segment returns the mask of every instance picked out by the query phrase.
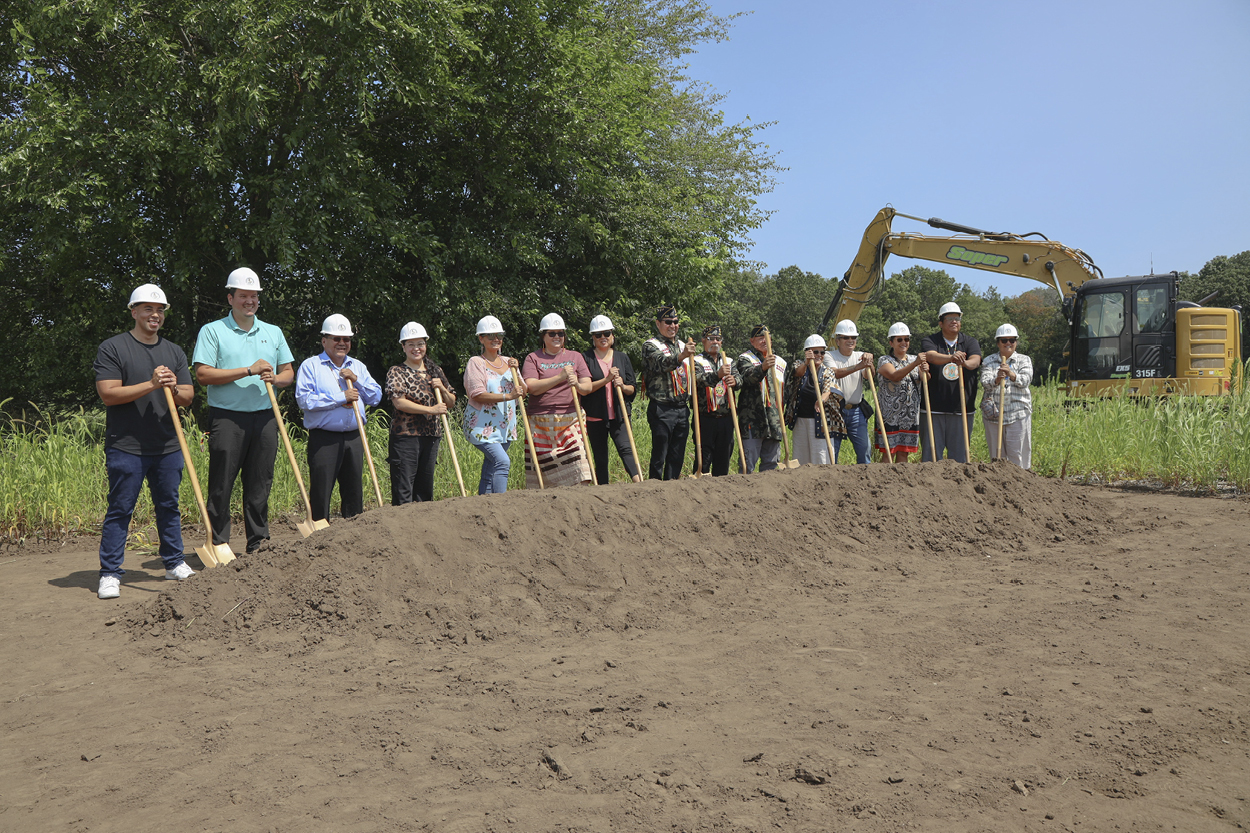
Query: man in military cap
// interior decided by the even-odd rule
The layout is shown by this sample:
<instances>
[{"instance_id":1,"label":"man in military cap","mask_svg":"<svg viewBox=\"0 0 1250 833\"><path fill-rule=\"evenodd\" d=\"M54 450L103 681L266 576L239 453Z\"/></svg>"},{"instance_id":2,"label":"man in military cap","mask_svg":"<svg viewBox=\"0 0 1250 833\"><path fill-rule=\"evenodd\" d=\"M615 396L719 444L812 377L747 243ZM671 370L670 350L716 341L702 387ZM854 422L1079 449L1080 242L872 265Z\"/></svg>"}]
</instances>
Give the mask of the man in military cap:
<instances>
[{"instance_id":1,"label":"man in military cap","mask_svg":"<svg viewBox=\"0 0 1250 833\"><path fill-rule=\"evenodd\" d=\"M768 327L762 323L751 329L750 338L751 349L739 355L733 366L733 372L740 383L741 391L738 401L738 414L744 455L748 472L754 471L757 461L761 472L775 469L779 466L784 427L777 393L784 384L786 365L785 360L767 351ZM719 373L724 379L728 374L723 368Z\"/></svg>"},{"instance_id":2,"label":"man in military cap","mask_svg":"<svg viewBox=\"0 0 1250 833\"><path fill-rule=\"evenodd\" d=\"M698 351L692 338L681 344L676 338L680 320L673 305L664 304L657 308L655 322L658 335L647 340L642 347L642 356L648 399L647 416L652 435L652 448L648 475L650 479L671 480L680 477L689 431L689 405L690 391L685 362Z\"/></svg>"},{"instance_id":3,"label":"man in military cap","mask_svg":"<svg viewBox=\"0 0 1250 833\"><path fill-rule=\"evenodd\" d=\"M720 372L724 363L721 348L723 339L720 326L708 325L702 333L703 352L694 357L695 365L697 414L700 424L702 443L702 471L719 477L728 473L734 444L734 433L729 397L733 396L740 381L730 367L722 378Z\"/></svg>"}]
</instances>

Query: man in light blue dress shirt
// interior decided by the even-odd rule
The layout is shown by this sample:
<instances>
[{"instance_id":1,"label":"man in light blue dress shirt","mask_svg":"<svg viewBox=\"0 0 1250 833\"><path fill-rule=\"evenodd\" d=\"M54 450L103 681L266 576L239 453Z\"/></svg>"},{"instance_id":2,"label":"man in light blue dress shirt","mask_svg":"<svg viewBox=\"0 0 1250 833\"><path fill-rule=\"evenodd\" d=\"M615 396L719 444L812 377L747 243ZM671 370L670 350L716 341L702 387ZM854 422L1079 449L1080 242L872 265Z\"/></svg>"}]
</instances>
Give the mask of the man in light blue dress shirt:
<instances>
[{"instance_id":1,"label":"man in light blue dress shirt","mask_svg":"<svg viewBox=\"0 0 1250 833\"><path fill-rule=\"evenodd\" d=\"M339 485L341 513L345 519L363 512L363 481L364 451L353 408L357 408L362 418L365 414L362 405L376 406L381 402L382 390L363 363L348 357L354 333L346 316L334 314L324 320L322 330L323 352L302 362L296 376L296 400L304 415L304 425L308 432L309 489L313 520L328 519L334 483Z\"/></svg>"}]
</instances>

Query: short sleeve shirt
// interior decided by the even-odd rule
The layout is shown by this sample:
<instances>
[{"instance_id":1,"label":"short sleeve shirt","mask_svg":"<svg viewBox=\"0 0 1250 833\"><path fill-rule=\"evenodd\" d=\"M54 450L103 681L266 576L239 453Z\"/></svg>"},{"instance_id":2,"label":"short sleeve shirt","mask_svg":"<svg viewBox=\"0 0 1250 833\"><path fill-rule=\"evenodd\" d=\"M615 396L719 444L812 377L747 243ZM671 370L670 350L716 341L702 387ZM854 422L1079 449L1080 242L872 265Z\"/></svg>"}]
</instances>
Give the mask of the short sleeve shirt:
<instances>
[{"instance_id":1,"label":"short sleeve shirt","mask_svg":"<svg viewBox=\"0 0 1250 833\"><path fill-rule=\"evenodd\" d=\"M205 325L200 331L193 354L192 363L223 369L249 366L261 359L268 361L276 371L281 365L293 363L293 357L281 329L255 318L251 329L245 331L238 327L231 313L223 318ZM264 382L257 376L250 376L222 385L207 385L207 399L210 407L239 412L256 412L271 408Z\"/></svg>"},{"instance_id":2,"label":"short sleeve shirt","mask_svg":"<svg viewBox=\"0 0 1250 833\"><path fill-rule=\"evenodd\" d=\"M105 447L137 455L161 455L180 451L176 432L163 390L156 390L132 402L106 407ZM128 331L107 340L100 345L93 365L96 382L116 380L127 386L150 380L156 367L164 365L175 373L179 386L192 384L185 354L181 348L161 337L153 346L140 342Z\"/></svg>"},{"instance_id":3,"label":"short sleeve shirt","mask_svg":"<svg viewBox=\"0 0 1250 833\"><path fill-rule=\"evenodd\" d=\"M543 380L562 374L566 366L573 366L577 378L589 378L591 374L584 358L580 353L563 349L560 354L553 356L541 350L529 354L523 364L522 377ZM559 384L542 394L530 396L528 408L530 413L541 414L566 414L574 412L572 389L568 384Z\"/></svg>"}]
</instances>

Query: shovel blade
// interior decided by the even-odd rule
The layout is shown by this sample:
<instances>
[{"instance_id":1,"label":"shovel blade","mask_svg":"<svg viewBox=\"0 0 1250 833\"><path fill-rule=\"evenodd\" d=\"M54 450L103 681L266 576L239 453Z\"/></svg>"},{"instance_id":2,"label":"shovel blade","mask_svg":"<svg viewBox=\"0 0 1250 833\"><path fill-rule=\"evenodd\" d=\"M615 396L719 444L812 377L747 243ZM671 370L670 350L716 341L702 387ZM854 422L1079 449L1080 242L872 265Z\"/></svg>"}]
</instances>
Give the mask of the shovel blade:
<instances>
[{"instance_id":1,"label":"shovel blade","mask_svg":"<svg viewBox=\"0 0 1250 833\"><path fill-rule=\"evenodd\" d=\"M228 544L207 544L196 548L195 552L206 567L213 568L232 562L236 557Z\"/></svg>"},{"instance_id":2,"label":"shovel blade","mask_svg":"<svg viewBox=\"0 0 1250 833\"><path fill-rule=\"evenodd\" d=\"M313 521L313 528L315 531L329 528L330 525L327 519L321 519Z\"/></svg>"},{"instance_id":3,"label":"shovel blade","mask_svg":"<svg viewBox=\"0 0 1250 833\"><path fill-rule=\"evenodd\" d=\"M219 566L215 546L202 545L195 548L195 552L207 569Z\"/></svg>"},{"instance_id":4,"label":"shovel blade","mask_svg":"<svg viewBox=\"0 0 1250 833\"><path fill-rule=\"evenodd\" d=\"M801 463L796 459L788 459L785 464L787 468L792 469L796 469L800 467Z\"/></svg>"},{"instance_id":5,"label":"shovel blade","mask_svg":"<svg viewBox=\"0 0 1250 833\"><path fill-rule=\"evenodd\" d=\"M316 530L314 522L310 520L304 520L302 521L297 521L296 526L301 535L306 538L312 535Z\"/></svg>"}]
</instances>

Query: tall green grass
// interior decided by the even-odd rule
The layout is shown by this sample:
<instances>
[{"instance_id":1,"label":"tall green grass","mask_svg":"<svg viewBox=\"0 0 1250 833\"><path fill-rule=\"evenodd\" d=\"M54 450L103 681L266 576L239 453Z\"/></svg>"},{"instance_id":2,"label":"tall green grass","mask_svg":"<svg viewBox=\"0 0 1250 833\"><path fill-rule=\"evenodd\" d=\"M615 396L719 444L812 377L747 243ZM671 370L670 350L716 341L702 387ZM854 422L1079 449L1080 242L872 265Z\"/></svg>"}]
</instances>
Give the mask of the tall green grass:
<instances>
[{"instance_id":1,"label":"tall green grass","mask_svg":"<svg viewBox=\"0 0 1250 833\"><path fill-rule=\"evenodd\" d=\"M1101 400L1070 400L1060 385L1034 387L1033 434L1033 471L1046 476L1078 476L1106 481L1145 480L1204 492L1228 486L1240 492L1250 491L1250 395L1243 384L1231 396L1138 399L1123 395ZM107 479L103 452L104 412L99 410L52 416L35 409L20 417L8 415L0 402L0 538L17 539L32 536L61 537L98 531L107 508ZM302 518L305 510L284 451L279 450L270 502L271 518ZM372 414L366 425L384 502L389 503L388 416L380 409ZM449 416L467 493L475 495L483 456L460 432L464 399ZM445 438L435 473L435 500L461 495ZM184 430L203 486L208 472L207 437L189 417L184 417ZM641 402L632 419L639 461L645 473L652 444ZM510 489L524 488L523 435L511 445ZM131 527L139 536L154 526L150 497L143 491ZM306 434L298 424L287 424L296 457L307 483ZM200 524L189 477L184 476L181 493L184 523ZM984 434L978 417L972 437L974 460L989 460ZM614 448L610 450L610 482L627 482L628 476ZM242 518L241 488L237 483L230 507L236 519ZM367 470L364 474L366 507L377 506ZM840 463L853 463L854 456L845 442ZM685 471L692 470L693 439L687 449ZM736 450L730 471L738 470ZM331 513L338 511L337 496Z\"/></svg>"}]
</instances>

